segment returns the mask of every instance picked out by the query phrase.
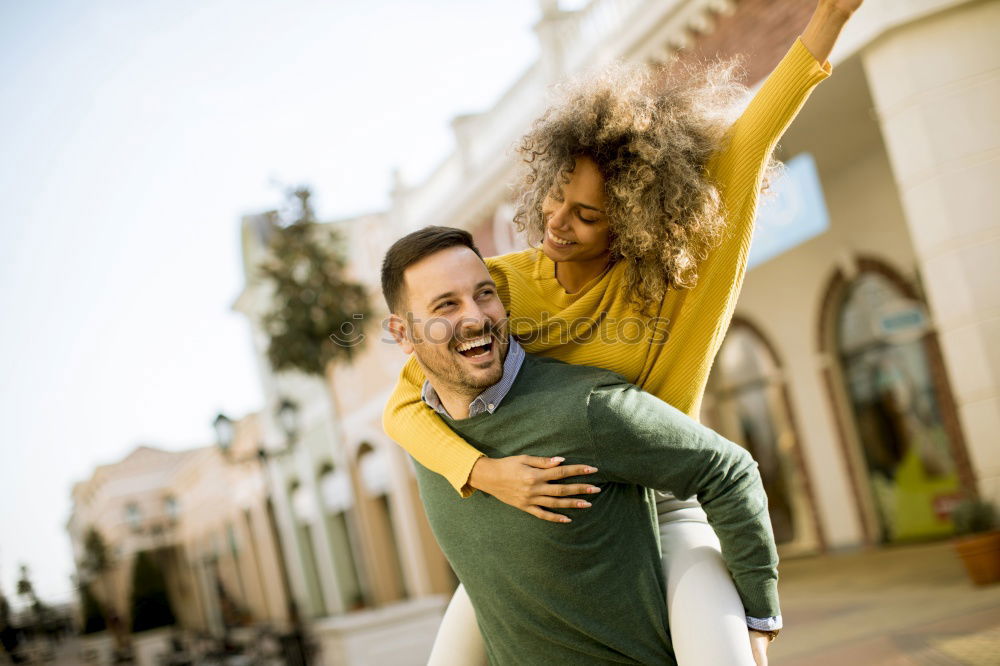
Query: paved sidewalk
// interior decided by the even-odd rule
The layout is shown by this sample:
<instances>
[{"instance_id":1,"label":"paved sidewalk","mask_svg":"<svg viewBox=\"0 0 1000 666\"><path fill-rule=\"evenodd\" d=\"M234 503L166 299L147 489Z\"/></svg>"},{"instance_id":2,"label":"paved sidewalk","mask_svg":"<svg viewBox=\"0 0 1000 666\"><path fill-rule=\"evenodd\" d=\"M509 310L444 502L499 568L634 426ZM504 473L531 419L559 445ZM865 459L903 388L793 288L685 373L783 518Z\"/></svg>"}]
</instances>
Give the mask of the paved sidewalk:
<instances>
[{"instance_id":1,"label":"paved sidewalk","mask_svg":"<svg viewBox=\"0 0 1000 666\"><path fill-rule=\"evenodd\" d=\"M980 589L971 585L950 543L944 542L783 561L780 588L785 629L769 651L771 666L956 666L961 665L1000 666L1000 583Z\"/></svg>"}]
</instances>

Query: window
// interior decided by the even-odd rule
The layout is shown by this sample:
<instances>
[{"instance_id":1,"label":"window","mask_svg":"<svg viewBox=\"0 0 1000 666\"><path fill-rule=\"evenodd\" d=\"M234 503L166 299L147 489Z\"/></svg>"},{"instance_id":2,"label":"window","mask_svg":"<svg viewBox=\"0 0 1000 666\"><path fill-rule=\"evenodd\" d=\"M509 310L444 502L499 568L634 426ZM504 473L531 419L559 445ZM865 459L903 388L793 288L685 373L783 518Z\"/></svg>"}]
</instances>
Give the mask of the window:
<instances>
[{"instance_id":1,"label":"window","mask_svg":"<svg viewBox=\"0 0 1000 666\"><path fill-rule=\"evenodd\" d=\"M134 502L131 502L126 505L125 511L126 515L126 521L133 530L136 530L140 528L141 520L141 513L138 504Z\"/></svg>"},{"instance_id":2,"label":"window","mask_svg":"<svg viewBox=\"0 0 1000 666\"><path fill-rule=\"evenodd\" d=\"M164 513L172 520L177 520L179 517L179 507L178 500L173 496L167 496L164 500Z\"/></svg>"},{"instance_id":3,"label":"window","mask_svg":"<svg viewBox=\"0 0 1000 666\"><path fill-rule=\"evenodd\" d=\"M841 367L869 484L879 518L881 541L894 541L950 534L951 528L946 509L961 490L939 396L938 379L932 371L927 352L929 325L922 303L907 298L891 280L877 272L863 272L848 288L838 314L836 336Z\"/></svg>"}]
</instances>

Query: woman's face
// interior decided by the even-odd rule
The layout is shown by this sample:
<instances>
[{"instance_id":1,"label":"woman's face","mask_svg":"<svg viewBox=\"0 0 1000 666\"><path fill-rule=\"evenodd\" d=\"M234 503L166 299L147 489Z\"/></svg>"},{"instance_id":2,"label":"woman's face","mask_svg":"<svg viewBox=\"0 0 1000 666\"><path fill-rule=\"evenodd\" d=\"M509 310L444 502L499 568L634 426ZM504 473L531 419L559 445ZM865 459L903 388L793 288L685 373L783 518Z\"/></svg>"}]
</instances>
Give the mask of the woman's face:
<instances>
[{"instance_id":1,"label":"woman's face","mask_svg":"<svg viewBox=\"0 0 1000 666\"><path fill-rule=\"evenodd\" d=\"M553 262L607 262L610 246L609 224L605 210L604 179L592 159L585 157L576 158L574 170L568 174L569 180L561 187L561 201L551 194L544 200L542 208L545 229L542 250Z\"/></svg>"}]
</instances>

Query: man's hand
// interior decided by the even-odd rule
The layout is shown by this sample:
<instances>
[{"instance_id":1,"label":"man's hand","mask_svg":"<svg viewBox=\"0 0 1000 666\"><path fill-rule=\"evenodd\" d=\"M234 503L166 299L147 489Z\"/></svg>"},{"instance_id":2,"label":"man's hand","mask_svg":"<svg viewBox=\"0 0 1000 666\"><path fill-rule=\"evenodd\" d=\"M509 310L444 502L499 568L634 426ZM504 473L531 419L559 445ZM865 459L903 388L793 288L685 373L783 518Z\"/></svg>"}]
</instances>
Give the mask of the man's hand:
<instances>
[{"instance_id":1,"label":"man's hand","mask_svg":"<svg viewBox=\"0 0 1000 666\"><path fill-rule=\"evenodd\" d=\"M594 473L598 469L587 465L576 465L560 466L564 459L560 457L547 458L522 455L495 459L480 457L474 465L469 477L469 486L488 494L507 504L546 521L568 523L570 518L548 511L543 508L580 509L591 507L591 503L580 499L562 499L567 496L592 494L600 491L599 487L588 484L565 484L549 483L555 480Z\"/></svg>"},{"instance_id":2,"label":"man's hand","mask_svg":"<svg viewBox=\"0 0 1000 666\"><path fill-rule=\"evenodd\" d=\"M767 666L768 662L767 655L767 650L771 640L770 636L766 633L760 632L750 629L749 634L752 653L756 666Z\"/></svg>"}]
</instances>

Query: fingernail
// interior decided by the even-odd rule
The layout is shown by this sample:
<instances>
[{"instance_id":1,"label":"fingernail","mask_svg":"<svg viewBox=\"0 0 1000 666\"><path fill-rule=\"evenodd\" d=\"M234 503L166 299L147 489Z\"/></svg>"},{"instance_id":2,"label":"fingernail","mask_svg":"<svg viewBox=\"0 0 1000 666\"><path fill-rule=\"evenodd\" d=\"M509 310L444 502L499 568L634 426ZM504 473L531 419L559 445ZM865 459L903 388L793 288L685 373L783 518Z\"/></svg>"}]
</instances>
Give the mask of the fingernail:
<instances>
[{"instance_id":1,"label":"fingernail","mask_svg":"<svg viewBox=\"0 0 1000 666\"><path fill-rule=\"evenodd\" d=\"M588 508L592 506L590 502L584 501L578 501L577 506L580 508Z\"/></svg>"},{"instance_id":2,"label":"fingernail","mask_svg":"<svg viewBox=\"0 0 1000 666\"><path fill-rule=\"evenodd\" d=\"M573 521L567 517L563 517L561 522L565 523L569 523Z\"/></svg>"},{"instance_id":3,"label":"fingernail","mask_svg":"<svg viewBox=\"0 0 1000 666\"><path fill-rule=\"evenodd\" d=\"M588 493L597 493L601 491L601 488L594 486L592 486L587 489Z\"/></svg>"},{"instance_id":4,"label":"fingernail","mask_svg":"<svg viewBox=\"0 0 1000 666\"><path fill-rule=\"evenodd\" d=\"M598 471L598 469L594 467L588 467L586 468L585 469L585 473L594 473Z\"/></svg>"},{"instance_id":5,"label":"fingernail","mask_svg":"<svg viewBox=\"0 0 1000 666\"><path fill-rule=\"evenodd\" d=\"M561 463L566 459L562 457L553 457L552 459L551 457L551 462L557 463Z\"/></svg>"}]
</instances>

